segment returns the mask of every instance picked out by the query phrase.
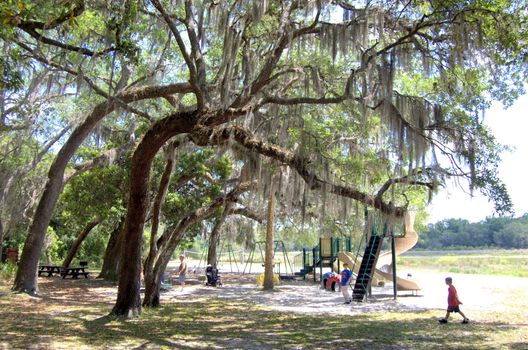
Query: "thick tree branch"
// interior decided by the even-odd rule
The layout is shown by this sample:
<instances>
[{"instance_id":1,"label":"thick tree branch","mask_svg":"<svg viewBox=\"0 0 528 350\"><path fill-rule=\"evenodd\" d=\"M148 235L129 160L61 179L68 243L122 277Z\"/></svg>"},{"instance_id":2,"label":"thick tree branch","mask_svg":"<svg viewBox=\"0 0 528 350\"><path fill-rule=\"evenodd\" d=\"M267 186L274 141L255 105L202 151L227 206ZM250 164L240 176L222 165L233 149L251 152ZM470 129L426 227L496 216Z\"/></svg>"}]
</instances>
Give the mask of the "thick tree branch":
<instances>
[{"instance_id":1,"label":"thick tree branch","mask_svg":"<svg viewBox=\"0 0 528 350\"><path fill-rule=\"evenodd\" d=\"M233 207L235 208L230 208L229 212L228 210L228 215L241 215L258 222L259 223L263 223L265 220L265 216L263 213L259 213L252 209L245 207Z\"/></svg>"},{"instance_id":2,"label":"thick tree branch","mask_svg":"<svg viewBox=\"0 0 528 350\"><path fill-rule=\"evenodd\" d=\"M402 207L394 207L390 204L386 203L379 199L352 187L330 183L321 179L309 168L310 160L301 156L295 154L278 146L258 139L248 130L239 126L227 126L229 127L214 128L196 127L192 134L193 141L198 144L203 145L223 145L231 139L233 139L248 150L271 158L285 165L292 167L304 180L311 190L319 190L325 188L328 192L353 199L359 202L377 209L386 214L401 217L406 209Z\"/></svg>"},{"instance_id":3,"label":"thick tree branch","mask_svg":"<svg viewBox=\"0 0 528 350\"><path fill-rule=\"evenodd\" d=\"M398 178L390 179L386 181L378 191L376 195L376 200L382 200L383 195L389 190L392 185L400 183L403 183L411 185L417 185L426 187L430 189L430 190L434 190L435 186L434 182L427 182L416 180L416 176L423 173L432 170L430 169L426 169L423 171L419 171L414 174L410 176L409 175Z\"/></svg>"},{"instance_id":4,"label":"thick tree branch","mask_svg":"<svg viewBox=\"0 0 528 350\"><path fill-rule=\"evenodd\" d=\"M70 51L79 53L90 57L102 55L117 49L112 47L96 52L87 48L77 46L64 43L54 39L49 38L38 32L37 29L44 31L56 28L66 22L81 15L85 9L85 5L84 1L78 1L73 9L54 19L46 22L46 23L38 21L14 21L16 26L38 41L43 43Z\"/></svg>"},{"instance_id":5,"label":"thick tree branch","mask_svg":"<svg viewBox=\"0 0 528 350\"><path fill-rule=\"evenodd\" d=\"M111 149L106 151L101 155L83 163L74 166L74 171L66 174L63 181L65 185L67 183L73 178L91 169L102 166L107 166L112 164L124 154L133 148L133 144L128 143L120 147Z\"/></svg>"}]
</instances>

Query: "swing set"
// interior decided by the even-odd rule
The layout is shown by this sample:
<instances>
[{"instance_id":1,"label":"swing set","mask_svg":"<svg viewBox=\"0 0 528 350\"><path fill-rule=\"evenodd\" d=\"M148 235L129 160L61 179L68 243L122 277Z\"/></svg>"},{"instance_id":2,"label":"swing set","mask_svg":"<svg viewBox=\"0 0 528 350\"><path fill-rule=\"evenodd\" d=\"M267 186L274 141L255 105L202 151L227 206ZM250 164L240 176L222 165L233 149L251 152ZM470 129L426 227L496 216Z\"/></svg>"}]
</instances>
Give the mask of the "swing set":
<instances>
[{"instance_id":1,"label":"swing set","mask_svg":"<svg viewBox=\"0 0 528 350\"><path fill-rule=\"evenodd\" d=\"M233 273L233 265L235 266L237 274L241 272L240 271L237 261L235 253L231 244L227 244L226 251L227 249L228 260L230 272ZM207 245L203 248L198 265L199 268L201 268L202 261L204 262L204 266L205 268L207 257L208 245ZM222 244L217 258L216 265L218 266L222 256L225 244Z\"/></svg>"},{"instance_id":2,"label":"swing set","mask_svg":"<svg viewBox=\"0 0 528 350\"><path fill-rule=\"evenodd\" d=\"M280 279L294 279L294 274L292 266L289 260L287 252L283 240L275 240L274 243L273 257L274 263L274 272L278 274ZM255 262L255 251L258 247L260 254L262 266L264 266L265 259L264 257L264 253L266 242L264 241L260 241L255 243L252 250L250 252L249 257L243 270L243 274L245 274L247 268L248 272L246 273L251 273L252 266ZM282 251L283 256L282 260L284 264L284 273L282 273L281 268L281 262L275 261L275 258L279 249Z\"/></svg>"}]
</instances>

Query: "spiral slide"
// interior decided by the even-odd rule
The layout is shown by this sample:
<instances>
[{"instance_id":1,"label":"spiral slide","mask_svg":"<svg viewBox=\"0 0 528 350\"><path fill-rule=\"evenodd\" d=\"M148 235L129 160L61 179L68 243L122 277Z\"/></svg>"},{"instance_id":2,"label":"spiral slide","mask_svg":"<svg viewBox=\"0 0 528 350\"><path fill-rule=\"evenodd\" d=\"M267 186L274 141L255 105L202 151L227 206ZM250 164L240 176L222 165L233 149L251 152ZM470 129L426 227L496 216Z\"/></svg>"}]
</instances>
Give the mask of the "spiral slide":
<instances>
[{"instance_id":1,"label":"spiral slide","mask_svg":"<svg viewBox=\"0 0 528 350\"><path fill-rule=\"evenodd\" d=\"M414 213L408 212L405 216L405 235L401 237L396 237L395 242L395 246L396 256L411 249L417 242L418 236L413 227L414 219ZM390 251L381 253L378 258L372 282L372 285L380 286L384 284L385 281L393 281L393 274L389 272L384 272L380 270L381 267L392 264L392 256ZM411 280L402 278L397 276L396 281L397 289L401 291L412 290L412 291L421 290L420 286L415 282ZM338 257L341 261L346 262L351 266L355 267L353 273L357 274L359 269L360 264L358 263L354 265L356 258L352 253L339 252Z\"/></svg>"}]
</instances>

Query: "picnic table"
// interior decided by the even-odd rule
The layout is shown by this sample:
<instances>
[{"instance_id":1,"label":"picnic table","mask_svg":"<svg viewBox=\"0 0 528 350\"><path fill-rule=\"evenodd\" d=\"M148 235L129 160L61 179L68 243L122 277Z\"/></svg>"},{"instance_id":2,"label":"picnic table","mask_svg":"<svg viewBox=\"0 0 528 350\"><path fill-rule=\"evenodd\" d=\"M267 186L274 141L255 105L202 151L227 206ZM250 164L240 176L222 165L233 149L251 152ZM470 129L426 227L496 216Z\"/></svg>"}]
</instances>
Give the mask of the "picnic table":
<instances>
[{"instance_id":1,"label":"picnic table","mask_svg":"<svg viewBox=\"0 0 528 350\"><path fill-rule=\"evenodd\" d=\"M39 268L38 272L38 276L40 276L43 274L47 274L47 277L51 277L54 273L59 274L61 273L61 266L49 265L40 265Z\"/></svg>"},{"instance_id":2,"label":"picnic table","mask_svg":"<svg viewBox=\"0 0 528 350\"><path fill-rule=\"evenodd\" d=\"M60 273L63 279L68 278L66 277L70 276L74 279L77 279L79 275L84 275L85 278L88 278L89 272L85 271L85 266L80 266L82 267L74 267L62 268Z\"/></svg>"},{"instance_id":3,"label":"picnic table","mask_svg":"<svg viewBox=\"0 0 528 350\"><path fill-rule=\"evenodd\" d=\"M85 270L86 266L74 267L69 267L65 268L61 266L49 265L40 265L38 272L38 276L41 276L43 274L47 274L47 277L51 277L54 274L60 275L64 279L68 277L75 279L82 275L87 279L90 273Z\"/></svg>"}]
</instances>

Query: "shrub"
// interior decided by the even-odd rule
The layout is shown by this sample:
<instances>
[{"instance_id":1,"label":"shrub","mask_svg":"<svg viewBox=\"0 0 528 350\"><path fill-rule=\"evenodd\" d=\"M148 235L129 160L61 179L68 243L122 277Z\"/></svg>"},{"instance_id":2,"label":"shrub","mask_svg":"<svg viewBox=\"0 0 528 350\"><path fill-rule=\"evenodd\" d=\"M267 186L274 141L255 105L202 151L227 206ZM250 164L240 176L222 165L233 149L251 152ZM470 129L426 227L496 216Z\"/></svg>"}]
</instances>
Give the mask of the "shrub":
<instances>
[{"instance_id":1,"label":"shrub","mask_svg":"<svg viewBox=\"0 0 528 350\"><path fill-rule=\"evenodd\" d=\"M17 265L9 261L8 261L4 263L0 263L0 278L7 280L13 279L15 277L17 269Z\"/></svg>"}]
</instances>

